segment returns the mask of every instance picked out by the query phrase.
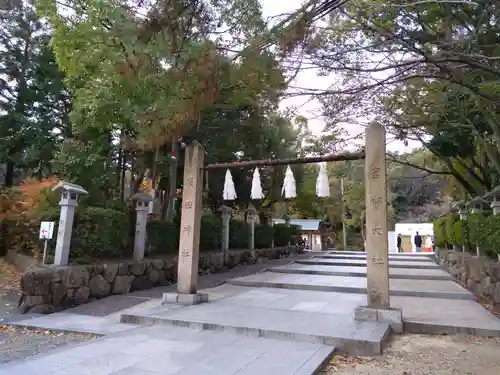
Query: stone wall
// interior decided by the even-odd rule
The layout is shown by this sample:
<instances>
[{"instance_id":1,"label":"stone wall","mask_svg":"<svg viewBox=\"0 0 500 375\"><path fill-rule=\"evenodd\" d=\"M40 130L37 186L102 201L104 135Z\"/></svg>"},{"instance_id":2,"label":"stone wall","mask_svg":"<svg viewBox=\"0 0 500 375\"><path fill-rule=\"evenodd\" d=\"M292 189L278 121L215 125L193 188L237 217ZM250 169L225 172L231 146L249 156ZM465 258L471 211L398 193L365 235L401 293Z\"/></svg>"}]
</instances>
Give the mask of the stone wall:
<instances>
[{"instance_id":1,"label":"stone wall","mask_svg":"<svg viewBox=\"0 0 500 375\"><path fill-rule=\"evenodd\" d=\"M486 302L494 306L495 311L500 311L500 262L479 255L479 257L467 252L458 252L454 250L436 249L436 256L438 263L447 269L455 279L472 292L481 301Z\"/></svg>"},{"instance_id":2,"label":"stone wall","mask_svg":"<svg viewBox=\"0 0 500 375\"><path fill-rule=\"evenodd\" d=\"M165 286L176 282L177 274L177 257L170 258L146 259L140 262L131 262L73 266L52 266L40 267L28 270L21 278L21 306L24 312L51 313L112 295L123 294L134 291L148 289L158 286ZM264 259L275 259L289 257L295 248L284 247L269 249L256 249L253 256L250 250L238 250L230 251L228 259L224 262L222 252L200 253L199 274L205 274L223 272L238 265L253 264Z\"/></svg>"}]
</instances>

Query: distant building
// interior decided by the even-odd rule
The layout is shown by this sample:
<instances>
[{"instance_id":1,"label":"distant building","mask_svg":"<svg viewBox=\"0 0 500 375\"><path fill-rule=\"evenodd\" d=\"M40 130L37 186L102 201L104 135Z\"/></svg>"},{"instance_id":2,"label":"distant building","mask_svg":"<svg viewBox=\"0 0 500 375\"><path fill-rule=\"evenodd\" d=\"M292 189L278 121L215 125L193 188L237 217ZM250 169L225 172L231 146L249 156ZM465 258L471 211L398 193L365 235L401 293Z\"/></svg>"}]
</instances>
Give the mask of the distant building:
<instances>
[{"instance_id":1,"label":"distant building","mask_svg":"<svg viewBox=\"0 0 500 375\"><path fill-rule=\"evenodd\" d=\"M290 225L295 225L300 227L301 235L309 249L316 251L322 251L321 230L323 221L318 219L290 219ZM285 219L272 219L274 224L285 224Z\"/></svg>"},{"instance_id":2,"label":"distant building","mask_svg":"<svg viewBox=\"0 0 500 375\"><path fill-rule=\"evenodd\" d=\"M414 237L417 231L420 234L424 242L427 236L430 236L432 240L434 236L434 229L432 223L396 223L395 226L394 237L395 239L399 233L402 237L402 248L403 252L416 252L414 241Z\"/></svg>"}]
</instances>

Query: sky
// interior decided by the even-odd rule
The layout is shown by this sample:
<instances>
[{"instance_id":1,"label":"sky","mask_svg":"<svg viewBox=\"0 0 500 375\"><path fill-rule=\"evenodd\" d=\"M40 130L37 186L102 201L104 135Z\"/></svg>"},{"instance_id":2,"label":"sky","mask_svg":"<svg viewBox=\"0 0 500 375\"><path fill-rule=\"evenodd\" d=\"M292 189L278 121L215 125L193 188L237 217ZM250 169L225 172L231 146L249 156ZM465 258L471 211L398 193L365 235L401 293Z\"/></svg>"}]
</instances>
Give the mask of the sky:
<instances>
[{"instance_id":1,"label":"sky","mask_svg":"<svg viewBox=\"0 0 500 375\"><path fill-rule=\"evenodd\" d=\"M282 101L281 106L283 109L291 107L296 109L297 114L301 115L308 119L309 128L314 134L319 135L322 131L325 124L324 120L321 116L321 107L319 102L307 96L301 96L290 98ZM313 69L300 72L291 85L312 89L327 89L333 82L335 76L318 77ZM270 0L260 0L263 10L264 16L269 17L293 11L299 8L305 0L288 0L284 1ZM394 152L409 152L415 148L421 147L420 142L410 142L407 147L400 141L387 138L387 150ZM364 132L364 126L359 124L353 124L340 124L348 133L348 137L353 137ZM359 123L363 123L365 119L360 119Z\"/></svg>"}]
</instances>

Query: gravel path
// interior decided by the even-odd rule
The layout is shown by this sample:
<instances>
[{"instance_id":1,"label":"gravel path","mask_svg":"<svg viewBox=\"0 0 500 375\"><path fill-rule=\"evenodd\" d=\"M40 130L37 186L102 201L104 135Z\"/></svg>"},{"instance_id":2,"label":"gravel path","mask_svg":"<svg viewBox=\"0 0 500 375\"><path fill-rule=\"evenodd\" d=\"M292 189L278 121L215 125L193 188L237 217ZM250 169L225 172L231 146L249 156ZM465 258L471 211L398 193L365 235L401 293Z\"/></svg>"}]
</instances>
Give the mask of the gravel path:
<instances>
[{"instance_id":1,"label":"gravel path","mask_svg":"<svg viewBox=\"0 0 500 375\"><path fill-rule=\"evenodd\" d=\"M12 327L0 326L0 365L11 361L23 359L40 353L44 353L65 345L74 344L94 338L96 337L92 335L59 333L50 331L17 329Z\"/></svg>"},{"instance_id":2,"label":"gravel path","mask_svg":"<svg viewBox=\"0 0 500 375\"><path fill-rule=\"evenodd\" d=\"M371 358L334 356L322 374L334 375L496 375L500 374L500 339L488 339L459 335L449 336L417 335L407 335L395 336L392 342L382 356Z\"/></svg>"}]
</instances>

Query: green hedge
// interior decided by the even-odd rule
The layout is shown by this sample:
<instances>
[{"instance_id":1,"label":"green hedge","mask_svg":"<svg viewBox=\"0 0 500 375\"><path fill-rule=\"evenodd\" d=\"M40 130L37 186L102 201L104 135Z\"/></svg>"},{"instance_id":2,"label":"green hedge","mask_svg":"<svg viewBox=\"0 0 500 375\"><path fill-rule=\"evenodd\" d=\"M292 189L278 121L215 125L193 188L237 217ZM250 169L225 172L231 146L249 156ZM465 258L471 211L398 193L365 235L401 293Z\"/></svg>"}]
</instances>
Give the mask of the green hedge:
<instances>
[{"instance_id":1,"label":"green hedge","mask_svg":"<svg viewBox=\"0 0 500 375\"><path fill-rule=\"evenodd\" d=\"M128 212L106 208L86 206L88 207L77 207L74 218L70 252L70 262L83 263L89 260L96 259L104 259L121 258L128 255L127 250L129 235L129 217ZM59 207L53 207L41 212L41 221L53 221L56 223L51 247L55 247L56 242L59 218Z\"/></svg>"},{"instance_id":2,"label":"green hedge","mask_svg":"<svg viewBox=\"0 0 500 375\"><path fill-rule=\"evenodd\" d=\"M150 220L147 224L147 239L149 250L157 254L163 254L178 252L179 232L179 226L175 223L170 223L166 221L154 220Z\"/></svg>"},{"instance_id":3,"label":"green hedge","mask_svg":"<svg viewBox=\"0 0 500 375\"><path fill-rule=\"evenodd\" d=\"M256 224L255 226L254 241L255 247L259 249L262 248L271 248L272 246L274 231L273 227L266 224Z\"/></svg>"},{"instance_id":4,"label":"green hedge","mask_svg":"<svg viewBox=\"0 0 500 375\"><path fill-rule=\"evenodd\" d=\"M478 213L474 214L470 214L468 218L469 238L470 243L474 245L480 246L484 246L485 241L485 237L489 231L488 219L489 215L482 213Z\"/></svg>"},{"instance_id":5,"label":"green hedge","mask_svg":"<svg viewBox=\"0 0 500 375\"><path fill-rule=\"evenodd\" d=\"M70 263L86 263L117 258L126 258L132 256L133 240L130 232L131 224L135 224L135 214L125 209L118 209L87 206L78 206L75 212L70 253ZM1 234L0 240L7 242L6 247L31 256L35 252L42 253L44 244L38 238L38 233L40 221L52 221L56 222L53 239L49 242L52 254L56 243L60 209L56 206L47 206L41 211L38 219L33 224L21 221L4 223L7 227L7 235ZM147 242L148 250L155 254L177 254L179 243L180 226L178 222L170 223L164 221L152 220L147 223ZM299 228L295 226L277 225L273 227L258 223L255 228L255 248L259 249L271 247L274 236L275 246L286 246L289 242L295 245L300 237ZM201 219L200 238L200 251L218 251L221 247L222 219L214 215L203 215ZM232 219L230 223L230 249L248 249L249 245L250 229L246 222Z\"/></svg>"},{"instance_id":6,"label":"green hedge","mask_svg":"<svg viewBox=\"0 0 500 375\"><path fill-rule=\"evenodd\" d=\"M285 246L289 244L293 245L297 244L300 238L300 227L295 225L291 225L287 226L286 224L275 224L273 228L274 228L274 242L275 246Z\"/></svg>"},{"instance_id":7,"label":"green hedge","mask_svg":"<svg viewBox=\"0 0 500 375\"><path fill-rule=\"evenodd\" d=\"M468 230L467 221L461 220L456 220L453 226L453 230L455 243L456 245L470 247L469 244L469 235Z\"/></svg>"},{"instance_id":8,"label":"green hedge","mask_svg":"<svg viewBox=\"0 0 500 375\"><path fill-rule=\"evenodd\" d=\"M447 239L445 225L445 217L440 217L434 221L434 232L435 244L439 247L446 247L447 243Z\"/></svg>"},{"instance_id":9,"label":"green hedge","mask_svg":"<svg viewBox=\"0 0 500 375\"><path fill-rule=\"evenodd\" d=\"M434 233L436 246L445 247L449 245L455 245L464 246L474 252L478 245L485 254L496 257L496 254L500 254L500 215L495 216L488 213L478 213L470 214L466 221L458 219L457 215L455 213L445 215L434 221Z\"/></svg>"},{"instance_id":10,"label":"green hedge","mask_svg":"<svg viewBox=\"0 0 500 375\"><path fill-rule=\"evenodd\" d=\"M179 236L180 231L178 224L157 220L148 221L147 234L148 232L148 247L156 254L177 254L178 250ZM255 233L254 237L256 249L267 248L271 248L274 237L275 246L286 246L289 242L293 245L297 243L300 237L300 227L292 225L278 224L273 227L263 224L257 224L255 227ZM222 223L221 218L214 215L203 215L201 219L200 238L200 251L212 251L221 249ZM230 249L249 249L250 228L246 221L232 219L230 222L230 230L229 245Z\"/></svg>"},{"instance_id":11,"label":"green hedge","mask_svg":"<svg viewBox=\"0 0 500 375\"><path fill-rule=\"evenodd\" d=\"M445 216L444 224L444 228L446 239L449 244L455 244L457 243L457 239L455 238L455 234L454 225L459 219L459 215L455 213L451 213Z\"/></svg>"},{"instance_id":12,"label":"green hedge","mask_svg":"<svg viewBox=\"0 0 500 375\"><path fill-rule=\"evenodd\" d=\"M247 222L239 220L230 220L229 243L229 249L249 249L250 227Z\"/></svg>"}]
</instances>

